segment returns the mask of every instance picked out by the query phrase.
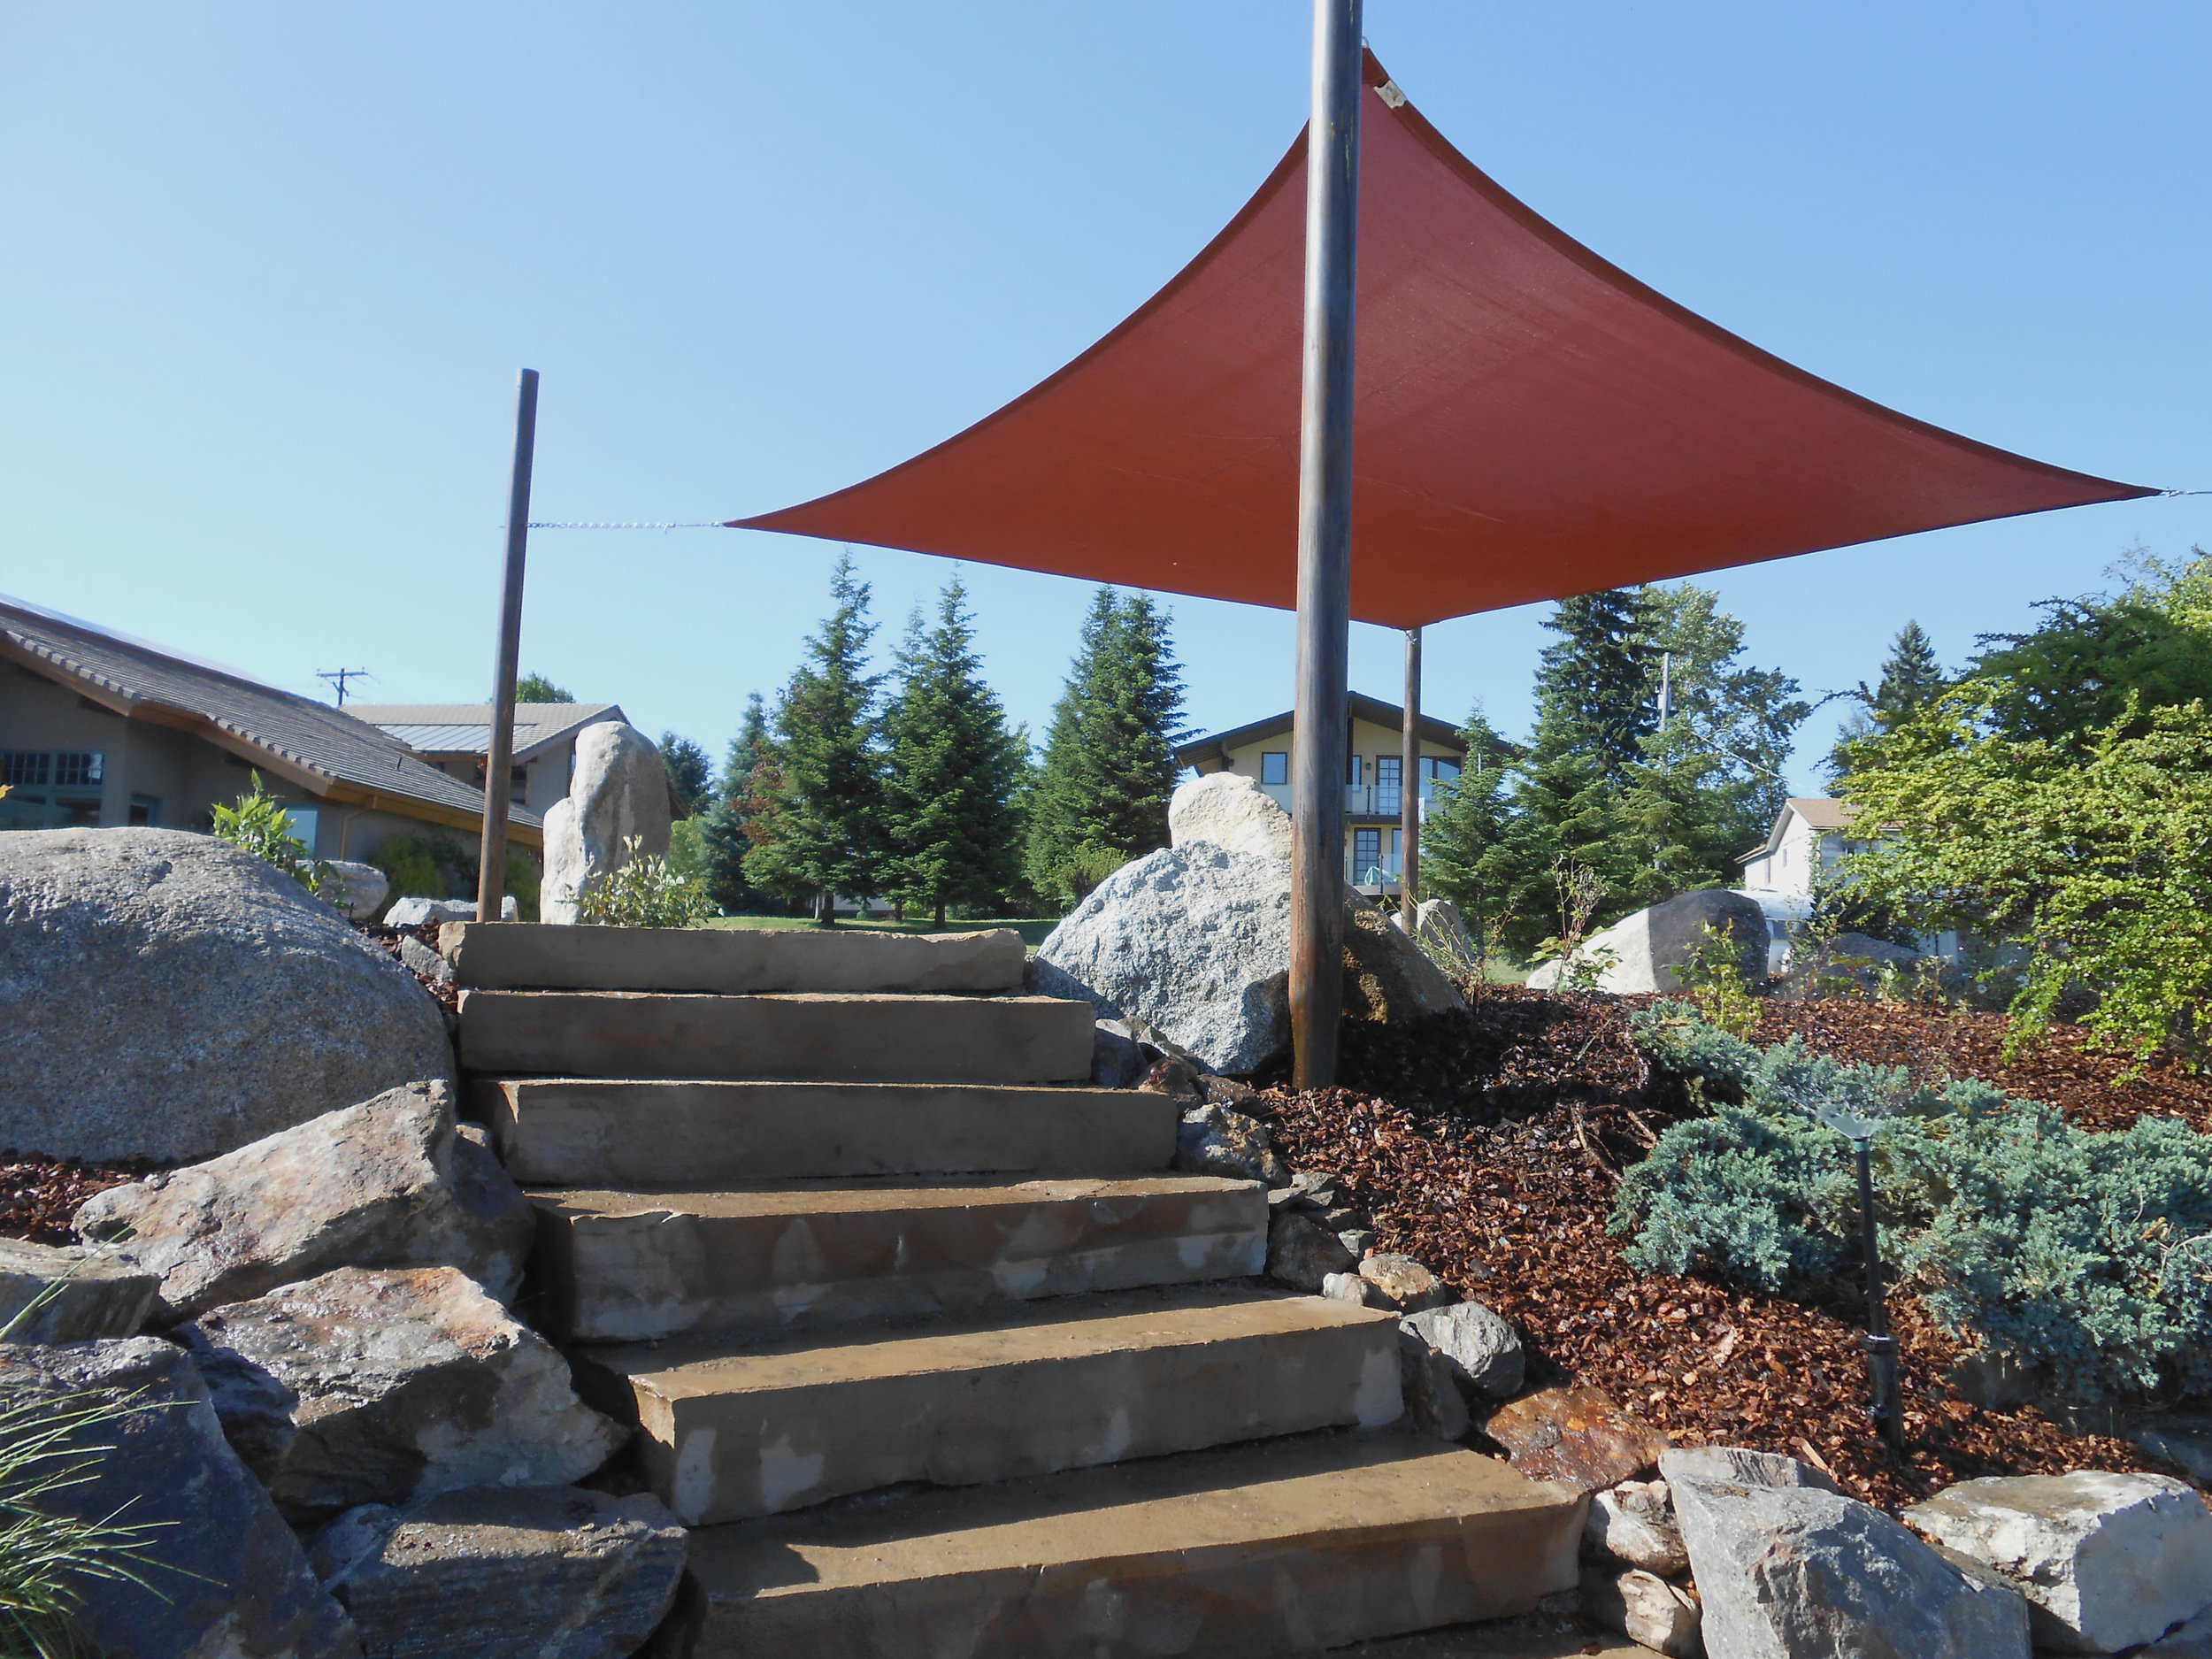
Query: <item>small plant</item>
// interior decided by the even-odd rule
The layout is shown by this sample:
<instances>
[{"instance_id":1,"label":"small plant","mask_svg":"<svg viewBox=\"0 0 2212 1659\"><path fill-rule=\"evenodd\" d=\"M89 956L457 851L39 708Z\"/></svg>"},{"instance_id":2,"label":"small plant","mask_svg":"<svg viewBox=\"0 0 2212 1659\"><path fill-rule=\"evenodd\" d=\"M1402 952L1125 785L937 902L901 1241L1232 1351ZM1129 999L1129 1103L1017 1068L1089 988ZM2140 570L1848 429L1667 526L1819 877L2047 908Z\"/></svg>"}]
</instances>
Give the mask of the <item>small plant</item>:
<instances>
[{"instance_id":1,"label":"small plant","mask_svg":"<svg viewBox=\"0 0 2212 1659\"><path fill-rule=\"evenodd\" d=\"M1603 901L1605 890L1601 880L1593 868L1563 854L1555 857L1552 869L1558 904L1559 933L1540 941L1536 953L1538 963L1557 961L1562 964L1561 989L1585 992L1596 988L1605 972L1617 963L1617 954L1608 946L1586 950L1582 946L1592 919Z\"/></svg>"},{"instance_id":2,"label":"small plant","mask_svg":"<svg viewBox=\"0 0 2212 1659\"><path fill-rule=\"evenodd\" d=\"M253 789L231 806L216 805L211 808L214 836L250 852L280 870L315 895L338 903L343 901L342 883L327 863L313 857L311 851L291 830L288 814L282 803L268 794L257 771L250 772Z\"/></svg>"},{"instance_id":3,"label":"small plant","mask_svg":"<svg viewBox=\"0 0 2212 1659\"><path fill-rule=\"evenodd\" d=\"M1074 849L1066 860L1063 874L1078 904L1093 891L1127 863L1130 856L1122 849L1086 842Z\"/></svg>"},{"instance_id":4,"label":"small plant","mask_svg":"<svg viewBox=\"0 0 2212 1659\"><path fill-rule=\"evenodd\" d=\"M665 857L643 854L641 838L633 836L623 840L624 860L611 874L575 898L586 922L634 927L688 927L713 913L713 906L702 882L672 872Z\"/></svg>"},{"instance_id":5,"label":"small plant","mask_svg":"<svg viewBox=\"0 0 2212 1659\"><path fill-rule=\"evenodd\" d=\"M1755 1032L1759 1019L1759 1002L1744 960L1745 949L1730 933L1709 922L1702 925L1702 936L1686 962L1673 971L1709 1024L1736 1037L1747 1040Z\"/></svg>"}]
</instances>

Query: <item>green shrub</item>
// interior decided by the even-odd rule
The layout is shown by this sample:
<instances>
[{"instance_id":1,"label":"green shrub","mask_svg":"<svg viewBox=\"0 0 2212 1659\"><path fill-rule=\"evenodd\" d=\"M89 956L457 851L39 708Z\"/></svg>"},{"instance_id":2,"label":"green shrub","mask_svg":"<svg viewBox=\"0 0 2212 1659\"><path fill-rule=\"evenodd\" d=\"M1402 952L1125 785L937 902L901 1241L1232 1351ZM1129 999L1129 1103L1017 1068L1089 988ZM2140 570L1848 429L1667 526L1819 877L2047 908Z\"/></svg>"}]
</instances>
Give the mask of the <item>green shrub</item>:
<instances>
[{"instance_id":1,"label":"green shrub","mask_svg":"<svg viewBox=\"0 0 2212 1659\"><path fill-rule=\"evenodd\" d=\"M1846 1064L1790 1042L1761 1052L1690 1016L1655 1010L1636 1020L1636 1039L1668 1069L1736 1098L1671 1128L1624 1181L1611 1224L1632 1264L1647 1272L1707 1271L1773 1293L1821 1293L1857 1260L1858 1207L1847 1139L1816 1123L1815 1113L1843 1111L1880 1121L1872 1142L1882 1250L1904 1290L1953 1334L2043 1374L2056 1392L2085 1401L2168 1386L2189 1393L2212 1389L2212 1140L2172 1119L2144 1118L2124 1134L2079 1130L2047 1106L2012 1100L1978 1080L1914 1087L1901 1071Z\"/></svg>"},{"instance_id":2,"label":"green shrub","mask_svg":"<svg viewBox=\"0 0 2212 1659\"><path fill-rule=\"evenodd\" d=\"M586 922L634 927L688 927L713 912L713 907L702 882L672 872L665 857L642 854L641 837L628 837L624 841L625 861L606 879L586 891L577 902Z\"/></svg>"},{"instance_id":3,"label":"green shrub","mask_svg":"<svg viewBox=\"0 0 2212 1659\"><path fill-rule=\"evenodd\" d=\"M253 789L229 806L216 804L211 809L213 835L252 854L278 869L317 895L336 899L342 885L328 864L313 857L311 849L292 833L286 806L266 792L257 770L250 772Z\"/></svg>"},{"instance_id":4,"label":"green shrub","mask_svg":"<svg viewBox=\"0 0 2212 1659\"><path fill-rule=\"evenodd\" d=\"M440 899L449 897L445 878L425 842L415 835L403 833L386 836L371 853L368 860L387 877L390 890L382 910L388 910L391 903L404 896Z\"/></svg>"}]
</instances>

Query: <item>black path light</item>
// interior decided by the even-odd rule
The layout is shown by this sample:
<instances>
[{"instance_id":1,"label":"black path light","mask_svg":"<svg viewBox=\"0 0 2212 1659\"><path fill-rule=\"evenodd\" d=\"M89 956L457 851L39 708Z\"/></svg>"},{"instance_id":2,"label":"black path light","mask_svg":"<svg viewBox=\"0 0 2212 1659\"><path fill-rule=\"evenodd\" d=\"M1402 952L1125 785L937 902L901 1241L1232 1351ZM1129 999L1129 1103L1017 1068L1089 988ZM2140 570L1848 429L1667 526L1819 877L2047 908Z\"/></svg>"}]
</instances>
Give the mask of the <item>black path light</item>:
<instances>
[{"instance_id":1,"label":"black path light","mask_svg":"<svg viewBox=\"0 0 2212 1659\"><path fill-rule=\"evenodd\" d=\"M1867 1333L1863 1340L1869 1360L1871 1398L1869 1413L1893 1449L1901 1453L1904 1442L1903 1405L1899 1380L1895 1341L1887 1330L1870 1159L1872 1140L1888 1114L1870 1117L1834 1097L1823 1097L1808 1103L1818 1122L1851 1140L1856 1171L1868 1299Z\"/></svg>"}]
</instances>

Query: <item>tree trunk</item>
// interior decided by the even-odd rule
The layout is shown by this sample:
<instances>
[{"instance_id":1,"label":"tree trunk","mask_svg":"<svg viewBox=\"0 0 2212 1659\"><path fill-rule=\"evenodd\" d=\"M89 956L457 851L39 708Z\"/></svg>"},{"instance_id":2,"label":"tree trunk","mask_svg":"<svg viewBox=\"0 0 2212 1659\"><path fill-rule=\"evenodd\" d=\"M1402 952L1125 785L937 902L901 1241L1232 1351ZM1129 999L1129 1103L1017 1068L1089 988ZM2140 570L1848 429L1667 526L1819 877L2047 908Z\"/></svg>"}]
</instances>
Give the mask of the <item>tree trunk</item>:
<instances>
[{"instance_id":1,"label":"tree trunk","mask_svg":"<svg viewBox=\"0 0 2212 1659\"><path fill-rule=\"evenodd\" d=\"M947 907L945 902L941 897L935 904L933 931L941 932L945 930L947 922Z\"/></svg>"}]
</instances>

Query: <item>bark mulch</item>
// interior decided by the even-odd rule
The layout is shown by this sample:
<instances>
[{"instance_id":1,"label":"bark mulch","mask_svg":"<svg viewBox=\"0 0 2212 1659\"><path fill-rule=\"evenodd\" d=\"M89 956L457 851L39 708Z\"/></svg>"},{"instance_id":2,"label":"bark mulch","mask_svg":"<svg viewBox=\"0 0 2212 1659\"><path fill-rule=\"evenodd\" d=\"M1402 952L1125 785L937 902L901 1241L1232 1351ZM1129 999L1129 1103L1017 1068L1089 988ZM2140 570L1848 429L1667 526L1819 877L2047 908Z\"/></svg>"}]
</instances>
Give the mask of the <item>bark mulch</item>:
<instances>
[{"instance_id":1,"label":"bark mulch","mask_svg":"<svg viewBox=\"0 0 2212 1659\"><path fill-rule=\"evenodd\" d=\"M1348 1026L1340 1088L1301 1095L1277 1083L1253 1102L1294 1166L1334 1173L1371 1216L1381 1248L1417 1256L1461 1294L1478 1297L1517 1323L1530 1351L1532 1386L1570 1381L1597 1386L1686 1443L1729 1443L1788 1454L1824 1466L1854 1494L1893 1510L1966 1478L2086 1468L2172 1470L2115 1438L2072 1435L2032 1406L1996 1412L1969 1405L1945 1379L1958 1348L1908 1299L1892 1299L1907 1403L1908 1454L1893 1460L1868 1423L1862 1302L1816 1307L1697 1279L1636 1273L1606 1229L1621 1167L1640 1156L1685 1105L1628 1041L1624 1004L1616 999L1538 994L1509 987L1485 991L1469 1020L1448 1018L1404 1031ZM1853 1035L1849 1058L1871 1058L1872 1025L1833 1022Z\"/></svg>"},{"instance_id":2,"label":"bark mulch","mask_svg":"<svg viewBox=\"0 0 2212 1659\"><path fill-rule=\"evenodd\" d=\"M76 1241L68 1222L75 1209L96 1193L142 1178L169 1165L142 1159L108 1164L45 1160L11 1151L0 1154L0 1236L50 1245L66 1245Z\"/></svg>"},{"instance_id":3,"label":"bark mulch","mask_svg":"<svg viewBox=\"0 0 2212 1659\"><path fill-rule=\"evenodd\" d=\"M437 951L440 924L432 922L412 928L399 928L372 922L357 922L353 925L405 968L401 954L401 940L411 936L434 952ZM407 969L447 1014L458 1017L458 989L451 981L440 979Z\"/></svg>"}]
</instances>

